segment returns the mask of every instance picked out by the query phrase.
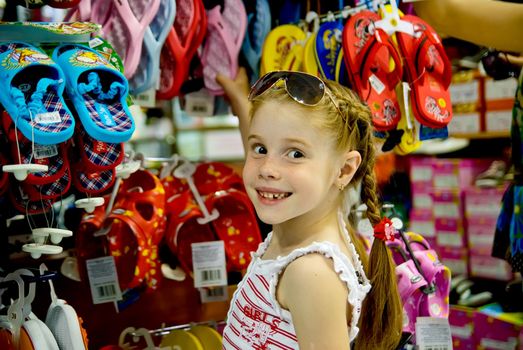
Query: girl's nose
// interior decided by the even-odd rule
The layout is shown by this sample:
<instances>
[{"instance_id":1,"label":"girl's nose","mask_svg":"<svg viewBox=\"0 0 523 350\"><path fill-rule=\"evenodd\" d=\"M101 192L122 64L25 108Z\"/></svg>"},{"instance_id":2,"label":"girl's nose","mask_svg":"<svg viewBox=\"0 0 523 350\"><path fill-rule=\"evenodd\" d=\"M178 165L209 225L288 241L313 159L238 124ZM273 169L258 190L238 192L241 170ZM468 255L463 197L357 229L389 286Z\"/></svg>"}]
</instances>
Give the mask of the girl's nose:
<instances>
[{"instance_id":1,"label":"girl's nose","mask_svg":"<svg viewBox=\"0 0 523 350\"><path fill-rule=\"evenodd\" d=\"M259 168L259 176L260 178L271 179L278 179L279 177L279 172L277 171L276 162L271 158L273 157L266 156Z\"/></svg>"}]
</instances>

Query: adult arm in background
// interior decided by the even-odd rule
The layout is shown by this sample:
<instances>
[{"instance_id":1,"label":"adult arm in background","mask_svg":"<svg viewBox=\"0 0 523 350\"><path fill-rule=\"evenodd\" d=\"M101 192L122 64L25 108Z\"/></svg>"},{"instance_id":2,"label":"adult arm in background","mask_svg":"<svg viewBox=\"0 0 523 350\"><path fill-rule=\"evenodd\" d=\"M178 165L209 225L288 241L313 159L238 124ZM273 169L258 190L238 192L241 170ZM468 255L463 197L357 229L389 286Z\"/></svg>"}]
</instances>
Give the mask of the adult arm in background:
<instances>
[{"instance_id":1,"label":"adult arm in background","mask_svg":"<svg viewBox=\"0 0 523 350\"><path fill-rule=\"evenodd\" d=\"M523 54L523 4L511 3L494 0L423 0L414 2L415 13L427 22L439 33L474 43L478 45L493 48L504 51L510 51Z\"/></svg>"},{"instance_id":2,"label":"adult arm in background","mask_svg":"<svg viewBox=\"0 0 523 350\"><path fill-rule=\"evenodd\" d=\"M236 78L233 80L226 76L221 74L217 75L216 80L222 87L225 91L225 95L231 105L232 113L238 117L239 121L239 127L243 142L244 148L247 144L246 140L250 114L250 102L248 101L248 97L250 89L250 85L248 76L244 67L239 68Z\"/></svg>"}]
</instances>

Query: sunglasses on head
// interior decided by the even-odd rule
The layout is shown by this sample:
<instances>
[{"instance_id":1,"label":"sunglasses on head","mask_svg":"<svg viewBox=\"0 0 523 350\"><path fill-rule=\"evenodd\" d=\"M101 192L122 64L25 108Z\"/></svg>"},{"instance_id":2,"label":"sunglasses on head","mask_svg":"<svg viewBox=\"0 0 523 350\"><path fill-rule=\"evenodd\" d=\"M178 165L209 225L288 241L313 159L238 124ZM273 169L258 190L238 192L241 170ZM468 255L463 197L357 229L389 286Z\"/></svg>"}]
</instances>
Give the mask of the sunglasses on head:
<instances>
[{"instance_id":1,"label":"sunglasses on head","mask_svg":"<svg viewBox=\"0 0 523 350\"><path fill-rule=\"evenodd\" d=\"M274 71L266 74L259 79L252 87L248 99L251 101L271 88L280 81L283 81L286 92L294 101L306 106L317 106L326 94L342 116L343 116L337 104L328 88L321 79L313 75L301 72L289 71Z\"/></svg>"}]
</instances>

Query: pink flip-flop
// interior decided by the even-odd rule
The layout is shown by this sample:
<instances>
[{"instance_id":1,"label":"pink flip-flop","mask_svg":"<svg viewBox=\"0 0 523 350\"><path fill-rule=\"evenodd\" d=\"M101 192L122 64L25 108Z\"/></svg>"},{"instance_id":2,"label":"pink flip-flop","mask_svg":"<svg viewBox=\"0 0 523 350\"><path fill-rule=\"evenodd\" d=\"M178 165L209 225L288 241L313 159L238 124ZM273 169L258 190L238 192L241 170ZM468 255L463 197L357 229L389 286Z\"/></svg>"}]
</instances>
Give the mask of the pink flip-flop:
<instances>
[{"instance_id":1,"label":"pink flip-flop","mask_svg":"<svg viewBox=\"0 0 523 350\"><path fill-rule=\"evenodd\" d=\"M102 31L106 40L111 43L124 62L125 71L124 74L128 79L133 76L138 66L140 60L143 40L146 30L158 12L160 0L113 0L109 18L102 26ZM101 13L97 8L107 1L97 1L93 6L92 12Z\"/></svg>"},{"instance_id":2,"label":"pink flip-flop","mask_svg":"<svg viewBox=\"0 0 523 350\"><path fill-rule=\"evenodd\" d=\"M224 9L221 13L219 5L208 11L208 35L203 50L201 58L203 69L204 82L205 86L210 93L214 95L223 95L224 92L221 86L216 81L216 75L220 73L235 79L238 69L238 57L246 31L247 21L246 11L242 0L224 0Z\"/></svg>"}]
</instances>

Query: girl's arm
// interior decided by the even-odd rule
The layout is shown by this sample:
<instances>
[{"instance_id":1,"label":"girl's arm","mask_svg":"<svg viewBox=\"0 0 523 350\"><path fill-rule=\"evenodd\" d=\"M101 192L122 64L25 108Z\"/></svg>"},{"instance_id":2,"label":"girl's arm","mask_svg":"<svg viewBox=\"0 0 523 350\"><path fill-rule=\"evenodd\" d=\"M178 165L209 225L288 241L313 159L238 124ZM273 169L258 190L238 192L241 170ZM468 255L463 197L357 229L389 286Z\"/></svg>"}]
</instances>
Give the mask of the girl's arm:
<instances>
[{"instance_id":1,"label":"girl's arm","mask_svg":"<svg viewBox=\"0 0 523 350\"><path fill-rule=\"evenodd\" d=\"M523 4L518 4L492 0L424 0L413 3L417 15L429 23L437 32L484 46L494 48L499 50L523 53Z\"/></svg>"},{"instance_id":2,"label":"girl's arm","mask_svg":"<svg viewBox=\"0 0 523 350\"><path fill-rule=\"evenodd\" d=\"M300 350L314 349L337 350L349 349L349 338L347 324L347 312L348 306L347 302L348 290L345 283L341 281L338 275L334 270L332 260L318 254L308 254L297 259L288 266L280 278L277 291L277 299L282 307L290 311L298 340Z\"/></svg>"},{"instance_id":3,"label":"girl's arm","mask_svg":"<svg viewBox=\"0 0 523 350\"><path fill-rule=\"evenodd\" d=\"M250 103L248 100L248 96L250 88L249 80L245 68L241 67L240 68L235 79L233 80L226 76L221 74L217 75L216 80L223 88L226 96L230 103L233 114L237 116L239 120L239 127L243 142L244 148L246 147L247 128L248 128L250 112Z\"/></svg>"}]
</instances>

